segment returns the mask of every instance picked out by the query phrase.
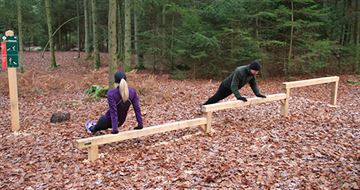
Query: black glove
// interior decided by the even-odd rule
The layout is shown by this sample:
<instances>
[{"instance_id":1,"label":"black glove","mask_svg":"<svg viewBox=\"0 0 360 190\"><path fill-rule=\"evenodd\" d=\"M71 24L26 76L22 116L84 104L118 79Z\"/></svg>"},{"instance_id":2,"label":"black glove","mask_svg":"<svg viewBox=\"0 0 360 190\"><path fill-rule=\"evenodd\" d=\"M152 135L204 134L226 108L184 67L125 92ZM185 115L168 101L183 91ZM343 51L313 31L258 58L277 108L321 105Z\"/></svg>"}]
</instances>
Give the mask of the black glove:
<instances>
[{"instance_id":1,"label":"black glove","mask_svg":"<svg viewBox=\"0 0 360 190\"><path fill-rule=\"evenodd\" d=\"M244 102L247 102L247 99L245 97L241 96L240 97L236 99L241 100Z\"/></svg>"},{"instance_id":2,"label":"black glove","mask_svg":"<svg viewBox=\"0 0 360 190\"><path fill-rule=\"evenodd\" d=\"M113 134L117 134L119 132L117 131L112 130L111 134L112 133Z\"/></svg>"},{"instance_id":3,"label":"black glove","mask_svg":"<svg viewBox=\"0 0 360 190\"><path fill-rule=\"evenodd\" d=\"M138 130L144 129L143 128L143 126L138 125L138 126L133 129Z\"/></svg>"},{"instance_id":4,"label":"black glove","mask_svg":"<svg viewBox=\"0 0 360 190\"><path fill-rule=\"evenodd\" d=\"M266 96L261 94L256 94L256 96L262 98L266 98Z\"/></svg>"}]
</instances>

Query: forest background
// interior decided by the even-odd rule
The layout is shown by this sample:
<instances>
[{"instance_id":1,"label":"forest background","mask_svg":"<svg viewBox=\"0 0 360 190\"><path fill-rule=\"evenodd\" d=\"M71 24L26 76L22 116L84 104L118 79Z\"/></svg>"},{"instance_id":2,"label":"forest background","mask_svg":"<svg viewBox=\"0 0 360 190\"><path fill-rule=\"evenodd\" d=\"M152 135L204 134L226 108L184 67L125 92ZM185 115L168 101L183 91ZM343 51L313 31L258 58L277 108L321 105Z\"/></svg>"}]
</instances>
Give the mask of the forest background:
<instances>
[{"instance_id":1,"label":"forest background","mask_svg":"<svg viewBox=\"0 0 360 190\"><path fill-rule=\"evenodd\" d=\"M146 69L163 73L170 73L174 79L199 78L215 78L220 79L229 73L237 66L246 64L255 59L261 60L263 67L261 76L284 76L288 78L297 75L360 73L360 37L359 0L353 0L111 0L107 1L91 0L24 0L9 1L0 0L0 32L4 33L7 29L13 29L20 39L20 50L29 51L48 49L52 51L51 67L57 68L55 53L59 51L79 51L78 58L80 58L80 51L84 52L82 59L92 60L95 69L102 67L109 67L109 84L113 83L112 74L119 68L129 71L133 69ZM109 61L101 63L99 54L102 52L109 53ZM21 70L26 72L27 65L21 64Z\"/></svg>"}]
</instances>

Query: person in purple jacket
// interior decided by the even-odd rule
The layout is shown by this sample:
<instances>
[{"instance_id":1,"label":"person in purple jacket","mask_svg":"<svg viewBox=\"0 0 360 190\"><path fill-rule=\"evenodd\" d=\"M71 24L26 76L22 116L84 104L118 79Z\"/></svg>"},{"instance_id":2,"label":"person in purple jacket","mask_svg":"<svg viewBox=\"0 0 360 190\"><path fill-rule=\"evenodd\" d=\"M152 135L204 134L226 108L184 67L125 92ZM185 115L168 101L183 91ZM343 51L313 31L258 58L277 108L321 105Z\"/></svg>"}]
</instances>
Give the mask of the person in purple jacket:
<instances>
[{"instance_id":1,"label":"person in purple jacket","mask_svg":"<svg viewBox=\"0 0 360 190\"><path fill-rule=\"evenodd\" d=\"M143 127L142 117L139 104L139 99L136 92L135 88L128 87L126 80L126 76L124 72L119 71L115 73L115 79L116 87L112 89L107 92L107 99L109 107L105 115L102 115L97 122L91 121L86 122L85 126L88 133L93 134L98 131L107 129L112 128L112 134L117 134L119 126L120 126L125 122L130 105L134 105L133 106L138 124L134 129L142 129Z\"/></svg>"}]
</instances>

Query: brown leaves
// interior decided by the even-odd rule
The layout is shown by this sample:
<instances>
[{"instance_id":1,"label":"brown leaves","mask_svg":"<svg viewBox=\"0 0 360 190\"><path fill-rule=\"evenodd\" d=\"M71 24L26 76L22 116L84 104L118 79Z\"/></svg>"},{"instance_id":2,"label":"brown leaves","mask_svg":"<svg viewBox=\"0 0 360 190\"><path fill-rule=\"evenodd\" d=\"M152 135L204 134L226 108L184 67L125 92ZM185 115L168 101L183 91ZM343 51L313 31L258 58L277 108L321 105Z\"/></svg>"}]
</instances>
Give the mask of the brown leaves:
<instances>
[{"instance_id":1,"label":"brown leaves","mask_svg":"<svg viewBox=\"0 0 360 190\"><path fill-rule=\"evenodd\" d=\"M79 138L88 137L83 125L87 119L96 120L107 108L106 100L92 101L82 92L92 84L107 85L107 71L104 67L98 71L91 71L91 65L82 61L78 64L70 53L58 53L61 68L54 70L50 70L46 60L36 61L39 55L35 53L26 53L28 69L25 74L19 74L19 98L21 132L15 134L10 131L10 115L7 82L0 83L0 189L130 189L172 188L255 189L359 189L360 99L356 98L360 93L360 88L340 82L338 105L336 109L328 107L330 89L325 85L297 89L291 92L289 117L285 118L280 115L280 102L268 103L244 108L222 111L214 113L213 128L217 131L210 136L200 133L196 128L176 131L99 146L101 158L94 162L86 161L87 151L78 149L73 142ZM199 106L218 89L219 81L197 80L174 81L165 76L142 73L130 73L128 77L129 84L137 89L144 118L145 127L173 121L200 117ZM259 80L259 87L264 94L272 94L281 92L281 80L276 79ZM70 111L72 120L62 123L50 124L49 119L52 113L58 111ZM131 130L137 124L132 108L122 130ZM247 85L240 93L249 96L254 96ZM0 70L0 81L7 81L7 72ZM354 80L354 76L341 76L341 81ZM110 132L105 130L98 135ZM234 98L231 96L224 101Z\"/></svg>"}]
</instances>

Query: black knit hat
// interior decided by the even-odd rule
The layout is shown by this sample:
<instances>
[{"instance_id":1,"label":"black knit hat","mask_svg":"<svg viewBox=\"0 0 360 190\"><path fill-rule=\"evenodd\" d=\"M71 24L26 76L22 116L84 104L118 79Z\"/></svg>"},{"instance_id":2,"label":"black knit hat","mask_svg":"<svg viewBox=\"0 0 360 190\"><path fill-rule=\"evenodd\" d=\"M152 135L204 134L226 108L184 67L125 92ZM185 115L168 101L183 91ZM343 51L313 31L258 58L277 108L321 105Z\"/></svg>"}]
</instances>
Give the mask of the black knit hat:
<instances>
[{"instance_id":1,"label":"black knit hat","mask_svg":"<svg viewBox=\"0 0 360 190\"><path fill-rule=\"evenodd\" d=\"M124 72L119 71L117 72L116 72L114 76L115 80L115 83L120 83L121 79L122 79L126 80L126 76Z\"/></svg>"},{"instance_id":2,"label":"black knit hat","mask_svg":"<svg viewBox=\"0 0 360 190\"><path fill-rule=\"evenodd\" d=\"M252 70L254 70L259 71L261 68L261 66L259 62L258 61L254 61L250 64L249 68Z\"/></svg>"}]
</instances>

